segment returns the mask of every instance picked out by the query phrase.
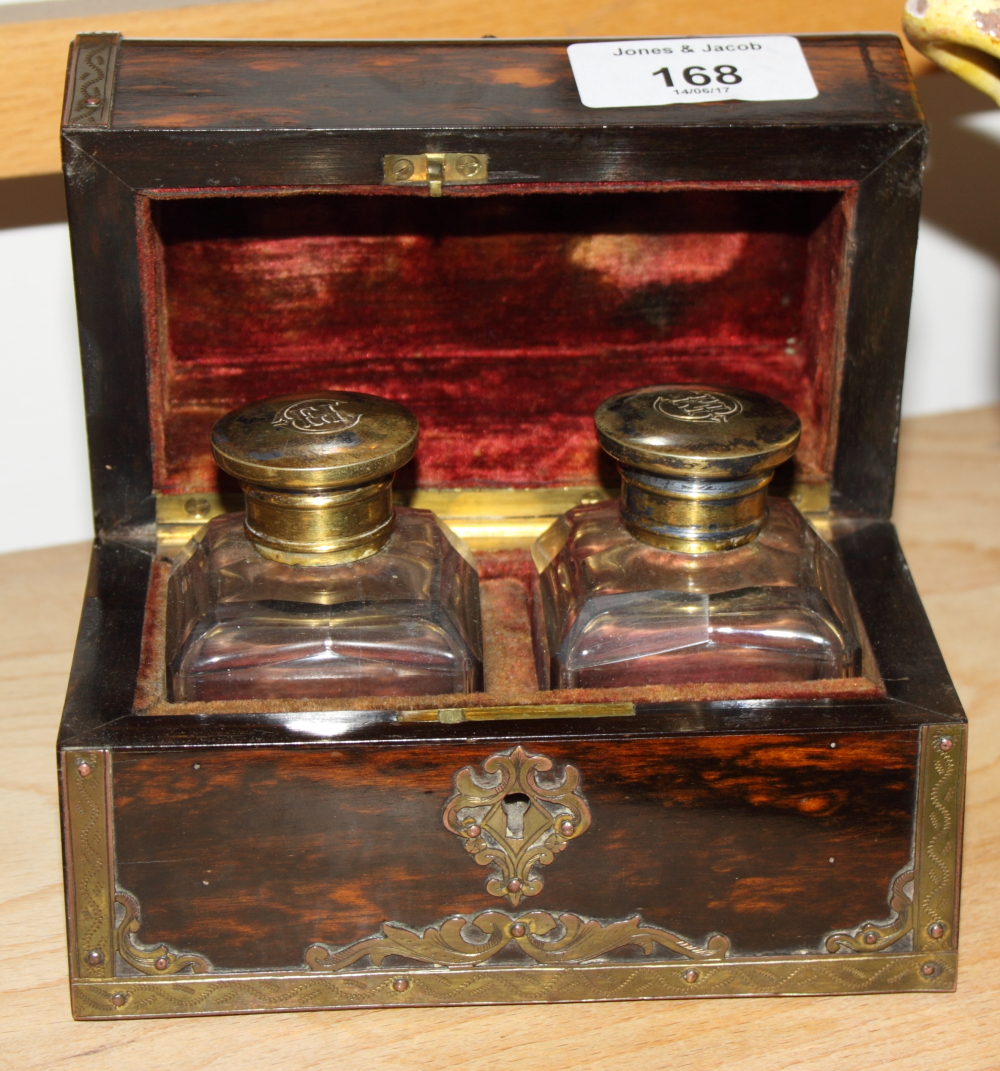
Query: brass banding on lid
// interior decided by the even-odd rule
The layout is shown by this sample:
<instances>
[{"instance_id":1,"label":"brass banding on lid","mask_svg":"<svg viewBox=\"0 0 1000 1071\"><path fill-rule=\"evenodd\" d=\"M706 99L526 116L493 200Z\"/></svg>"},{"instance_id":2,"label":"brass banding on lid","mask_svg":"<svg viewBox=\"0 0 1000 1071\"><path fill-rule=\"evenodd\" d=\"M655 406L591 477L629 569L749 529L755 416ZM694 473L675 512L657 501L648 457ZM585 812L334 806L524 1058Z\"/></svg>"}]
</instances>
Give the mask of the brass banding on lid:
<instances>
[{"instance_id":1,"label":"brass banding on lid","mask_svg":"<svg viewBox=\"0 0 1000 1071\"><path fill-rule=\"evenodd\" d=\"M802 428L795 413L777 400L739 388L721 388L700 384L653 386L616 395L601 404L594 417L600 445L618 461L622 477L621 511L626 526L638 539L676 552L701 553L735 548L754 539L765 521L767 487L776 466L793 456Z\"/></svg>"},{"instance_id":2,"label":"brass banding on lid","mask_svg":"<svg viewBox=\"0 0 1000 1071\"><path fill-rule=\"evenodd\" d=\"M376 396L342 390L283 396L251 403L223 417L212 430L212 449L220 468L239 479L246 500L246 534L261 555L291 565L326 565L357 560L379 551L391 534L394 516L391 495L392 473L412 458L417 438L417 418L402 405Z\"/></svg>"}]
</instances>

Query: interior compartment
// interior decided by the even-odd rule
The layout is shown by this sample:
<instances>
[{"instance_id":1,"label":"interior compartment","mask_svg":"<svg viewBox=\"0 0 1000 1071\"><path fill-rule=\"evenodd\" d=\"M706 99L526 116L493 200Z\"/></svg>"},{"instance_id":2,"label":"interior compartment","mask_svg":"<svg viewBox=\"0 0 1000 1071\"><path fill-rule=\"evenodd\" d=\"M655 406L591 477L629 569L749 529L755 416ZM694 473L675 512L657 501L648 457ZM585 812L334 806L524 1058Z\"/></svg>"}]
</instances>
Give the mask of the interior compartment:
<instances>
[{"instance_id":1,"label":"interior compartment","mask_svg":"<svg viewBox=\"0 0 1000 1071\"><path fill-rule=\"evenodd\" d=\"M173 702L169 701L166 668L179 642L167 611L171 562L165 557L154 562L147 598L141 662L135 698L135 710L149 714L255 713L320 710L363 710L430 711L443 708L524 707L535 705L564 705L772 698L809 700L824 697L872 699L884 697L884 688L863 624L851 606L851 623L862 643L861 677L772 683L715 683L647 686L638 688L602 688L543 690L538 685L542 672L532 634L539 627L541 611L537 573L527 550L477 552L483 631L484 691L467 694L404 696L356 696L320 699L247 700L208 702Z\"/></svg>"},{"instance_id":2,"label":"interior compartment","mask_svg":"<svg viewBox=\"0 0 1000 1071\"><path fill-rule=\"evenodd\" d=\"M852 191L806 184L796 188L631 188L607 191L590 185L573 192L497 192L495 187L473 187L431 200L424 191L376 187L374 193L159 197L145 202L144 255L156 490L167 495L232 490L211 461L210 426L228 410L253 399L294 391L345 389L379 393L410 406L421 422L419 453L398 484L426 488L614 485L614 466L601 457L592 429L593 409L612 393L658 382L703 381L760 390L792 406L804 422L796 479L823 483L830 475L842 338L846 238Z\"/></svg>"},{"instance_id":3,"label":"interior compartment","mask_svg":"<svg viewBox=\"0 0 1000 1071\"><path fill-rule=\"evenodd\" d=\"M475 186L431 200L424 191L377 188L369 193L270 192L249 196L160 196L146 200L142 235L156 490L169 495L233 490L210 457L209 434L213 422L235 406L269 395L319 388L375 392L410 406L422 424L417 456L397 480L403 488L522 488L615 485L614 465L599 452L592 426L593 409L612 393L658 382L703 381L760 390L792 406L804 423L794 480L820 484L831 476L846 290L846 245L853 203L853 189L805 183L792 188L698 186L525 191ZM484 692L471 695L225 703L168 703L165 682L168 562L158 562L149 591L137 708L152 713L345 708L394 709L747 698L876 697L884 692L866 639L862 677L830 681L539 691L531 634L539 611L534 568L525 549L478 553L486 641Z\"/></svg>"}]
</instances>

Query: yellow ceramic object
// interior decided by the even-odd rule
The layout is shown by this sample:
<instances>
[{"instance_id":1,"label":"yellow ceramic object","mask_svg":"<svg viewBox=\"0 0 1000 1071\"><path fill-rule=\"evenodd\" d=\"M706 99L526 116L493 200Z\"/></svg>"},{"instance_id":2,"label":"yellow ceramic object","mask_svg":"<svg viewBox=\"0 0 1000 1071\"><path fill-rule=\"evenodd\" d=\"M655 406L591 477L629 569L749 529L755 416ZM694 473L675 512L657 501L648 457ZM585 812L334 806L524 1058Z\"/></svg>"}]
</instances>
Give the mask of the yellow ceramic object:
<instances>
[{"instance_id":1,"label":"yellow ceramic object","mask_svg":"<svg viewBox=\"0 0 1000 1071\"><path fill-rule=\"evenodd\" d=\"M1000 105L1000 0L906 0L903 17L904 32L914 47L940 66L950 71L988 95Z\"/></svg>"}]
</instances>

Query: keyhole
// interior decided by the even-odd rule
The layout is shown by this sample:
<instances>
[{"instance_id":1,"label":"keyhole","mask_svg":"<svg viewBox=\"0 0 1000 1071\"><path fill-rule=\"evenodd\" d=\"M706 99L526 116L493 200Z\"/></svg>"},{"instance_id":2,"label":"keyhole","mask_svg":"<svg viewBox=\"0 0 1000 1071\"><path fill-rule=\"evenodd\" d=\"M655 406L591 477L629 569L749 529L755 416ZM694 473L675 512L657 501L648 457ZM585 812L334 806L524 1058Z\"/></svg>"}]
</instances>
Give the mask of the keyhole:
<instances>
[{"instance_id":1,"label":"keyhole","mask_svg":"<svg viewBox=\"0 0 1000 1071\"><path fill-rule=\"evenodd\" d=\"M514 841L523 839L523 832L524 816L530 804L530 798L525 793L510 793L505 796L501 804L506 818L506 836Z\"/></svg>"}]
</instances>

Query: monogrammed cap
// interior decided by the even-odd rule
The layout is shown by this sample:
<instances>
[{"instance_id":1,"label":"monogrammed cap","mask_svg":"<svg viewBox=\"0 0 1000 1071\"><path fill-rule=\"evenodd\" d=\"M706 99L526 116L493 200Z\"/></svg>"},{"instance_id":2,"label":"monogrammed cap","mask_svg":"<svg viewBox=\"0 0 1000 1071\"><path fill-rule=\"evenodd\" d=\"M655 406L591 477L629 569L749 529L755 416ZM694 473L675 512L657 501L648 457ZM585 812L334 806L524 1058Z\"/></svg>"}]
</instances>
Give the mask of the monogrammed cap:
<instances>
[{"instance_id":1,"label":"monogrammed cap","mask_svg":"<svg viewBox=\"0 0 1000 1071\"><path fill-rule=\"evenodd\" d=\"M276 397L251 403L222 417L212 429L212 449L219 467L243 482L289 491L342 488L375 480L397 470L413 456L419 428L414 414L402 405L374 395L344 391L329 391Z\"/></svg>"},{"instance_id":2,"label":"monogrammed cap","mask_svg":"<svg viewBox=\"0 0 1000 1071\"><path fill-rule=\"evenodd\" d=\"M675 384L648 387L622 393L603 401L594 415L600 445L622 464L665 476L716 479L739 478L772 469L794 454L802 430L798 416L784 404L761 394L738 388L722 388L701 384Z\"/></svg>"}]
</instances>

